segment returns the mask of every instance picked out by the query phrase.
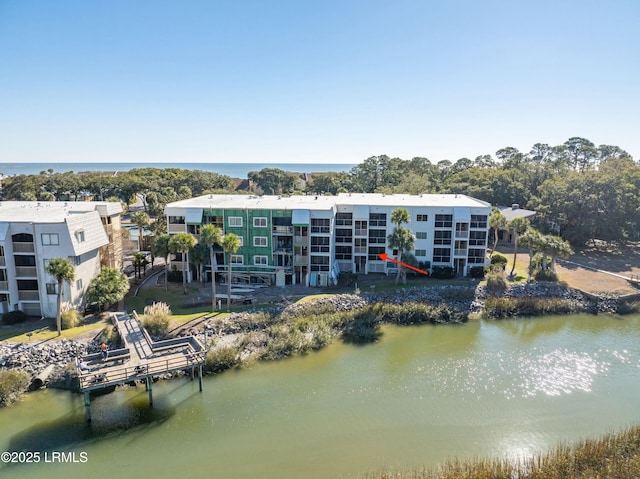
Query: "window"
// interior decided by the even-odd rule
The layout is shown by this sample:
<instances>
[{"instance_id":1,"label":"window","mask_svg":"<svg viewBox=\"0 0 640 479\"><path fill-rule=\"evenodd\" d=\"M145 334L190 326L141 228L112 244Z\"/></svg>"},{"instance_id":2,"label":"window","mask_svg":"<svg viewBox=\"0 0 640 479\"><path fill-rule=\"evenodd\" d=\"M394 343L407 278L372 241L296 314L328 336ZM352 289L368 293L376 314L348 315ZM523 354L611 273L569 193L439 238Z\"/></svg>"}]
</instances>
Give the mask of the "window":
<instances>
[{"instance_id":1,"label":"window","mask_svg":"<svg viewBox=\"0 0 640 479\"><path fill-rule=\"evenodd\" d=\"M268 265L268 257L264 255L255 255L253 258L254 265Z\"/></svg>"},{"instance_id":2,"label":"window","mask_svg":"<svg viewBox=\"0 0 640 479\"><path fill-rule=\"evenodd\" d=\"M183 216L169 216L168 221L169 224L185 224L185 217Z\"/></svg>"},{"instance_id":3,"label":"window","mask_svg":"<svg viewBox=\"0 0 640 479\"><path fill-rule=\"evenodd\" d=\"M386 248L384 246L382 247L374 247L370 246L368 249L368 260L373 261L380 261L380 257L378 255L386 252Z\"/></svg>"},{"instance_id":4,"label":"window","mask_svg":"<svg viewBox=\"0 0 640 479\"><path fill-rule=\"evenodd\" d=\"M242 247L244 246L244 237L242 236L237 236L237 237L239 241L239 246Z\"/></svg>"},{"instance_id":5,"label":"window","mask_svg":"<svg viewBox=\"0 0 640 479\"><path fill-rule=\"evenodd\" d=\"M255 236L253 239L253 246L256 247L267 247L268 245L268 238L263 236Z\"/></svg>"},{"instance_id":6,"label":"window","mask_svg":"<svg viewBox=\"0 0 640 479\"><path fill-rule=\"evenodd\" d=\"M78 230L75 232L75 236L78 243L81 243L85 241L85 234L84 230Z\"/></svg>"},{"instance_id":7,"label":"window","mask_svg":"<svg viewBox=\"0 0 640 479\"><path fill-rule=\"evenodd\" d=\"M485 215L471 215L470 227L473 228L486 228L487 226L487 216Z\"/></svg>"},{"instance_id":8,"label":"window","mask_svg":"<svg viewBox=\"0 0 640 479\"><path fill-rule=\"evenodd\" d=\"M471 264L484 264L485 260L485 249L470 248L468 252L468 263Z\"/></svg>"},{"instance_id":9,"label":"window","mask_svg":"<svg viewBox=\"0 0 640 479\"><path fill-rule=\"evenodd\" d=\"M471 246L485 246L486 244L486 232L484 231L471 231L470 233L469 244Z\"/></svg>"},{"instance_id":10,"label":"window","mask_svg":"<svg viewBox=\"0 0 640 479\"><path fill-rule=\"evenodd\" d=\"M336 234L336 242L339 243L351 243L352 241L352 230L350 229L342 228L338 228L335 230Z\"/></svg>"},{"instance_id":11,"label":"window","mask_svg":"<svg viewBox=\"0 0 640 479\"><path fill-rule=\"evenodd\" d=\"M46 283L46 291L48 295L56 295L58 291L58 284L56 283Z\"/></svg>"},{"instance_id":12,"label":"window","mask_svg":"<svg viewBox=\"0 0 640 479\"><path fill-rule=\"evenodd\" d=\"M311 252L330 252L330 237L311 237Z\"/></svg>"},{"instance_id":13,"label":"window","mask_svg":"<svg viewBox=\"0 0 640 479\"><path fill-rule=\"evenodd\" d=\"M384 230L369 230L369 243L372 244L386 244L386 231Z\"/></svg>"},{"instance_id":14,"label":"window","mask_svg":"<svg viewBox=\"0 0 640 479\"><path fill-rule=\"evenodd\" d=\"M416 220L418 222L424 222L428 221L428 215L424 214L418 214Z\"/></svg>"},{"instance_id":15,"label":"window","mask_svg":"<svg viewBox=\"0 0 640 479\"><path fill-rule=\"evenodd\" d=\"M433 263L450 263L451 257L451 250L448 248L434 248L433 253Z\"/></svg>"},{"instance_id":16,"label":"window","mask_svg":"<svg viewBox=\"0 0 640 479\"><path fill-rule=\"evenodd\" d=\"M415 256L418 257L425 257L426 255L426 250L422 249L416 249L415 252Z\"/></svg>"},{"instance_id":17,"label":"window","mask_svg":"<svg viewBox=\"0 0 640 479\"><path fill-rule=\"evenodd\" d=\"M451 243L451 231L435 231L434 234L434 244L446 245L450 245Z\"/></svg>"},{"instance_id":18,"label":"window","mask_svg":"<svg viewBox=\"0 0 640 479\"><path fill-rule=\"evenodd\" d=\"M78 290L82 290L83 284L83 283L82 279L78 279L76 282L76 289Z\"/></svg>"},{"instance_id":19,"label":"window","mask_svg":"<svg viewBox=\"0 0 640 479\"><path fill-rule=\"evenodd\" d=\"M70 262L71 262L76 266L77 266L81 265L82 261L82 257L80 256L71 256L68 258Z\"/></svg>"},{"instance_id":20,"label":"window","mask_svg":"<svg viewBox=\"0 0 640 479\"><path fill-rule=\"evenodd\" d=\"M327 256L311 256L310 259L311 267L311 271L329 271L330 258Z\"/></svg>"},{"instance_id":21,"label":"window","mask_svg":"<svg viewBox=\"0 0 640 479\"><path fill-rule=\"evenodd\" d=\"M315 218L311 220L311 233L330 233L330 219Z\"/></svg>"},{"instance_id":22,"label":"window","mask_svg":"<svg viewBox=\"0 0 640 479\"><path fill-rule=\"evenodd\" d=\"M41 238L42 240L42 244L46 246L53 245L59 245L59 237L57 233L42 233Z\"/></svg>"},{"instance_id":23,"label":"window","mask_svg":"<svg viewBox=\"0 0 640 479\"><path fill-rule=\"evenodd\" d=\"M352 258L352 247L350 246L336 246L335 257L336 260L351 260Z\"/></svg>"},{"instance_id":24,"label":"window","mask_svg":"<svg viewBox=\"0 0 640 479\"><path fill-rule=\"evenodd\" d=\"M231 255L231 264L239 265L243 265L244 264L244 260L243 255Z\"/></svg>"},{"instance_id":25,"label":"window","mask_svg":"<svg viewBox=\"0 0 640 479\"><path fill-rule=\"evenodd\" d=\"M355 233L356 235L365 236L367 235L367 221L357 220L355 222Z\"/></svg>"},{"instance_id":26,"label":"window","mask_svg":"<svg viewBox=\"0 0 640 479\"><path fill-rule=\"evenodd\" d=\"M416 235L416 239L427 239L427 232L416 232L415 235Z\"/></svg>"},{"instance_id":27,"label":"window","mask_svg":"<svg viewBox=\"0 0 640 479\"><path fill-rule=\"evenodd\" d=\"M337 213L336 216L336 225L339 226L351 226L352 224L352 213Z\"/></svg>"},{"instance_id":28,"label":"window","mask_svg":"<svg viewBox=\"0 0 640 479\"><path fill-rule=\"evenodd\" d=\"M435 227L438 228L451 228L452 226L452 216L454 215L446 214L436 214L435 217Z\"/></svg>"},{"instance_id":29,"label":"window","mask_svg":"<svg viewBox=\"0 0 640 479\"><path fill-rule=\"evenodd\" d=\"M241 217L232 216L228 217L228 226L231 227L242 227L243 225L243 218Z\"/></svg>"},{"instance_id":30,"label":"window","mask_svg":"<svg viewBox=\"0 0 640 479\"><path fill-rule=\"evenodd\" d=\"M257 228L258 227L267 227L267 218L265 217L254 217L253 220L253 226Z\"/></svg>"},{"instance_id":31,"label":"window","mask_svg":"<svg viewBox=\"0 0 640 479\"><path fill-rule=\"evenodd\" d=\"M386 227L387 224L386 219L386 213L370 213L369 217L369 221L370 227Z\"/></svg>"}]
</instances>

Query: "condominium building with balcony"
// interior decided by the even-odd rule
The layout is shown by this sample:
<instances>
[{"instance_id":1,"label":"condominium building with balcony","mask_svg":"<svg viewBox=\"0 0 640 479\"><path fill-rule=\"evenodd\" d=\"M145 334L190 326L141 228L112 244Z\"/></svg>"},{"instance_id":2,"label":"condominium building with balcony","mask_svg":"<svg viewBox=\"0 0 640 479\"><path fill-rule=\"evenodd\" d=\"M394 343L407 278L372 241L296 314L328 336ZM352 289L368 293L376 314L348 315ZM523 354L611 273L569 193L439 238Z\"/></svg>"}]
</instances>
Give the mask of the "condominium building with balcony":
<instances>
[{"instance_id":1,"label":"condominium building with balcony","mask_svg":"<svg viewBox=\"0 0 640 479\"><path fill-rule=\"evenodd\" d=\"M237 282L264 282L281 285L293 284L326 285L336 281L340 271L362 274L395 272L396 264L381 260L379 255L385 253L394 257L398 252L389 247L387 238L396 226L390 222L392 211L398 208L407 210L411 219L407 226L417 238L412 253L420 263L431 266L450 266L460 275L467 275L470 267L485 265L490 204L464 195L347 194L332 196L269 196L207 195L168 204L165 209L169 235L187 231L198 238L202 224L215 224L226 233L233 233L240 237L241 247L231 258L233 276ZM226 258L219 246L216 250L216 275L226 271ZM174 267L181 268L182 257L173 257ZM210 280L211 264L206 270Z\"/></svg>"},{"instance_id":2,"label":"condominium building with balcony","mask_svg":"<svg viewBox=\"0 0 640 479\"><path fill-rule=\"evenodd\" d=\"M69 259L75 267L75 278L73 282L63 284L62 300L76 307L82 307L84 300L84 295L89 283L99 272L101 265L113 267L120 269L122 265L120 225L121 204L108 202L55 202L1 201L0 206L0 313L16 310L20 310L32 316L55 317L57 310L57 280L46 272L46 266L51 259L60 257Z\"/></svg>"}]
</instances>

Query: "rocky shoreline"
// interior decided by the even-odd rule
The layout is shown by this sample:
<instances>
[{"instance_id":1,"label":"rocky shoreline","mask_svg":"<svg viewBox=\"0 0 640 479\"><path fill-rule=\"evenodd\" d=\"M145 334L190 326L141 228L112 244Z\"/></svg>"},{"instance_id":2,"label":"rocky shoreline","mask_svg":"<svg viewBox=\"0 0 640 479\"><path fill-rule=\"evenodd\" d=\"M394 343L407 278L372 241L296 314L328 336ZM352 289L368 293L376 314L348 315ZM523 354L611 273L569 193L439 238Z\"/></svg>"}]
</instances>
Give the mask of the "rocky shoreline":
<instances>
[{"instance_id":1,"label":"rocky shoreline","mask_svg":"<svg viewBox=\"0 0 640 479\"><path fill-rule=\"evenodd\" d=\"M180 335L196 334L201 336L203 325L210 336L214 336L213 348L239 342L243 335L252 334L255 340L263 343L269 339L264 332L268 327L268 318L278 315L298 315L307 313L312 315L314 311L345 312L357 310L376 303L387 303L400 305L404 303L425 303L435 306L445 305L452 310L465 315L482 312L486 298L497 297L485 288L474 285L468 286L412 287L390 292L364 292L360 294L340 294L309 301L264 309L235 313L221 320L211 319L196 328L182 330ZM44 387L73 389L75 382L75 357L99 350L95 339L83 342L66 339L49 343L22 343L0 342L0 369L16 369L23 370L34 378L50 365L54 365L53 372L46 380ZM588 294L553 283L534 283L512 286L497 296L506 298L559 298L570 302L572 313L614 314L620 311L621 298L611 295L596 295ZM257 322L261 312L263 319Z\"/></svg>"}]
</instances>

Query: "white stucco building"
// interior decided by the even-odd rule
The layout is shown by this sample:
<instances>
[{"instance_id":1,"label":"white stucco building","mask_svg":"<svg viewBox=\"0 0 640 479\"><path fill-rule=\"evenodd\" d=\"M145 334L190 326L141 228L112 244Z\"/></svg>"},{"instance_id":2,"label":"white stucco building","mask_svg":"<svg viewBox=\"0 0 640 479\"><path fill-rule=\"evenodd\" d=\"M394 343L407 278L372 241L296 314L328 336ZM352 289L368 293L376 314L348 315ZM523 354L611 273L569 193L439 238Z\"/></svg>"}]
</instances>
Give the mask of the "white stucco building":
<instances>
[{"instance_id":1,"label":"white stucco building","mask_svg":"<svg viewBox=\"0 0 640 479\"><path fill-rule=\"evenodd\" d=\"M104 202L42 202L2 201L0 205L0 313L16 310L20 310L32 316L55 317L57 309L57 282L45 269L49 260L60 257L69 259L75 265L75 280L70 284L64 282L62 300L76 307L83 307L84 294L89 283L101 270L101 251L110 253L103 260L104 264L111 266L121 265L121 261L111 255L120 238L114 231L113 225L119 227L122 210L120 203Z\"/></svg>"}]
</instances>

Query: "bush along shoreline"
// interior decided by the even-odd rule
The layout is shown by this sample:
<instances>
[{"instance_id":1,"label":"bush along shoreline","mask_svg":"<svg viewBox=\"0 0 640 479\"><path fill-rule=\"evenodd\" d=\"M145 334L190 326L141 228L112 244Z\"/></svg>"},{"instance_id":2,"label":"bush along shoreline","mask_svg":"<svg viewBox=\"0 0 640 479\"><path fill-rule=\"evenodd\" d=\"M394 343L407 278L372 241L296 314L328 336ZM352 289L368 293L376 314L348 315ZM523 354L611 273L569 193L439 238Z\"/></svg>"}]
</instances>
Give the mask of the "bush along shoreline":
<instances>
[{"instance_id":1,"label":"bush along shoreline","mask_svg":"<svg viewBox=\"0 0 640 479\"><path fill-rule=\"evenodd\" d=\"M337 339L350 343L360 344L375 341L380 337L382 324L410 325L421 324L457 324L466 322L471 314L486 320L554 314L592 313L623 314L640 312L640 300L637 295L627 298L588 294L553 283L537 283L514 285L504 290L496 291L479 285L414 287L385 292L370 292L358 294L341 294L275 307L232 314L221 319L213 318L204 323L208 352L204 370L211 374L217 374L231 368L246 366L255 361L279 359L319 349ZM76 390L77 382L74 360L79 355L97 351L102 340L111 341L104 334L88 345L68 339L48 344L21 344L4 341L0 345L0 370L21 370L32 378L52 364L56 367L43 386ZM17 396L15 389L25 389L22 379L5 376L5 389L10 392L12 400L0 401L1 405L13 402ZM180 330L180 336L192 334L202 336L203 324L196 328ZM6 384L14 382L18 385L13 389Z\"/></svg>"}]
</instances>

